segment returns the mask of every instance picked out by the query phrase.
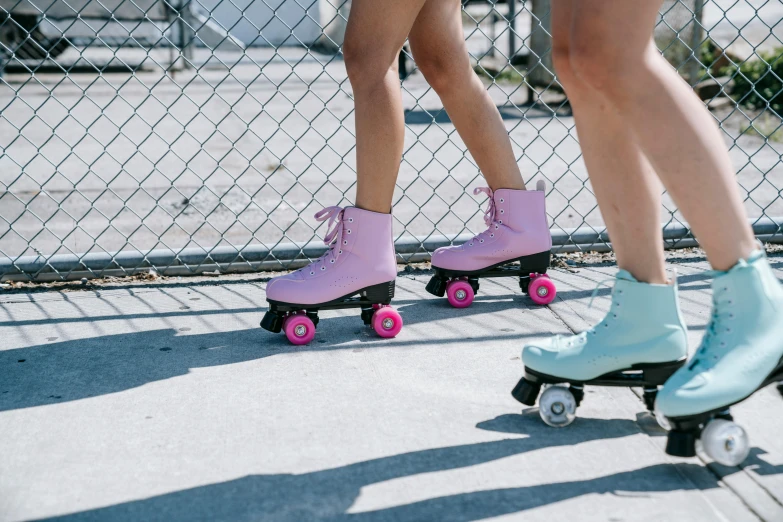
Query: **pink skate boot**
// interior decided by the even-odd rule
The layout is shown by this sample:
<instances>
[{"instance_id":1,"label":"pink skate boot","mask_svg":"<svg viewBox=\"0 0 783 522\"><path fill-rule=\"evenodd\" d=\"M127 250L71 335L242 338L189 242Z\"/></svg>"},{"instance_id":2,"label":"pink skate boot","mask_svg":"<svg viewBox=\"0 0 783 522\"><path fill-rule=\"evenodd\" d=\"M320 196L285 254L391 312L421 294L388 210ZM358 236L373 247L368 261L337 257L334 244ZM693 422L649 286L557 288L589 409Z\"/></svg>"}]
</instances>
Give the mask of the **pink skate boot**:
<instances>
[{"instance_id":1,"label":"pink skate boot","mask_svg":"<svg viewBox=\"0 0 783 522\"><path fill-rule=\"evenodd\" d=\"M446 294L451 305L458 308L464 308L470 305L479 287L479 277L490 277L518 276L522 291L529 294L535 303L543 305L551 303L556 295L555 285L546 274L550 261L551 237L546 216L544 182L539 181L536 191L500 189L493 193L489 188L477 188L473 194L486 193L489 197L489 207L485 214L485 219L488 229L462 245L440 248L432 254L432 263L435 273L425 289L440 298Z\"/></svg>"},{"instance_id":2,"label":"pink skate boot","mask_svg":"<svg viewBox=\"0 0 783 522\"><path fill-rule=\"evenodd\" d=\"M261 323L262 328L277 333L284 330L289 341L298 345L309 343L314 338L318 317L318 311L349 308L361 308L361 316L365 324L370 324L381 337L395 337L403 326L402 318L389 304L394 294L397 270L392 235L392 216L351 207L329 207L314 215L318 221L329 220L329 229L324 241L330 249L314 262L292 273L272 279L266 289L269 308Z\"/></svg>"}]
</instances>

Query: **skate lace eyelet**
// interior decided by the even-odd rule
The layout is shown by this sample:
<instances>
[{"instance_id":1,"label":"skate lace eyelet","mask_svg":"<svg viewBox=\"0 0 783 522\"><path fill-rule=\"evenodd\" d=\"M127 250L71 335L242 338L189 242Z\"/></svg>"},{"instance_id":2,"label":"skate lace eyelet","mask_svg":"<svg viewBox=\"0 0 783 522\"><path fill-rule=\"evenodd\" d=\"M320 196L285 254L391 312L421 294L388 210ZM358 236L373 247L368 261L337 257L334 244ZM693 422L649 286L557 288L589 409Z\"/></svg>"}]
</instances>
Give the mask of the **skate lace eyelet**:
<instances>
[{"instance_id":1,"label":"skate lace eyelet","mask_svg":"<svg viewBox=\"0 0 783 522\"><path fill-rule=\"evenodd\" d=\"M341 254L344 252L341 250L340 249L338 253Z\"/></svg>"},{"instance_id":2,"label":"skate lace eyelet","mask_svg":"<svg viewBox=\"0 0 783 522\"><path fill-rule=\"evenodd\" d=\"M482 239L481 238L480 243L484 243L484 240Z\"/></svg>"},{"instance_id":3,"label":"skate lace eyelet","mask_svg":"<svg viewBox=\"0 0 783 522\"><path fill-rule=\"evenodd\" d=\"M500 213L503 214L504 214L504 209L500 209Z\"/></svg>"},{"instance_id":4,"label":"skate lace eyelet","mask_svg":"<svg viewBox=\"0 0 783 522\"><path fill-rule=\"evenodd\" d=\"M495 229L499 229L499 226L497 225L495 225Z\"/></svg>"},{"instance_id":5,"label":"skate lace eyelet","mask_svg":"<svg viewBox=\"0 0 783 522\"><path fill-rule=\"evenodd\" d=\"M494 237L494 233L492 233L491 232L490 237Z\"/></svg>"},{"instance_id":6,"label":"skate lace eyelet","mask_svg":"<svg viewBox=\"0 0 783 522\"><path fill-rule=\"evenodd\" d=\"M504 199L502 198L500 198L500 202L503 203L504 201Z\"/></svg>"},{"instance_id":7,"label":"skate lace eyelet","mask_svg":"<svg viewBox=\"0 0 783 522\"><path fill-rule=\"evenodd\" d=\"M353 218L349 218L349 222L353 222L354 221Z\"/></svg>"},{"instance_id":8,"label":"skate lace eyelet","mask_svg":"<svg viewBox=\"0 0 783 522\"><path fill-rule=\"evenodd\" d=\"M311 270L310 275L314 275L315 273L316 272L312 271Z\"/></svg>"},{"instance_id":9,"label":"skate lace eyelet","mask_svg":"<svg viewBox=\"0 0 783 522\"><path fill-rule=\"evenodd\" d=\"M323 266L321 268L322 272L324 270L326 270L326 268L327 267Z\"/></svg>"},{"instance_id":10,"label":"skate lace eyelet","mask_svg":"<svg viewBox=\"0 0 783 522\"><path fill-rule=\"evenodd\" d=\"M351 234L351 229L347 229L347 233L350 234Z\"/></svg>"},{"instance_id":11,"label":"skate lace eyelet","mask_svg":"<svg viewBox=\"0 0 783 522\"><path fill-rule=\"evenodd\" d=\"M347 240L344 240L344 245L347 245L348 241L347 243Z\"/></svg>"},{"instance_id":12,"label":"skate lace eyelet","mask_svg":"<svg viewBox=\"0 0 783 522\"><path fill-rule=\"evenodd\" d=\"M503 223L502 220L499 220L499 224L502 224Z\"/></svg>"},{"instance_id":13,"label":"skate lace eyelet","mask_svg":"<svg viewBox=\"0 0 783 522\"><path fill-rule=\"evenodd\" d=\"M331 258L330 263L334 264L336 262L334 261L336 260L332 259Z\"/></svg>"}]
</instances>

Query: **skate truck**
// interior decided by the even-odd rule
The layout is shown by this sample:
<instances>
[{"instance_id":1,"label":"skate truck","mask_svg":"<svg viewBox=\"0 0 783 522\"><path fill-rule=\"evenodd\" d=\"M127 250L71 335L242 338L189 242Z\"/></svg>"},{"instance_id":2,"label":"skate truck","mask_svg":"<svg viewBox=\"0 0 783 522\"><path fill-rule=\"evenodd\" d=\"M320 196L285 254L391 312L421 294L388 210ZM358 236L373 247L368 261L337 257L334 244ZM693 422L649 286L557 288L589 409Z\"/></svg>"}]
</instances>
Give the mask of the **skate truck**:
<instances>
[{"instance_id":1,"label":"skate truck","mask_svg":"<svg viewBox=\"0 0 783 522\"><path fill-rule=\"evenodd\" d=\"M546 273L550 265L552 243L545 207L545 183L539 180L536 191L504 189L492 190L485 187L475 189L473 194L487 193L489 206L483 218L488 229L461 245L437 249L432 255L432 265L435 273L425 288L428 292L439 297L446 295L450 304L457 308L469 307L479 289L480 278L518 277L522 292L528 294L536 304L547 305L556 298L556 287Z\"/></svg>"}]
</instances>

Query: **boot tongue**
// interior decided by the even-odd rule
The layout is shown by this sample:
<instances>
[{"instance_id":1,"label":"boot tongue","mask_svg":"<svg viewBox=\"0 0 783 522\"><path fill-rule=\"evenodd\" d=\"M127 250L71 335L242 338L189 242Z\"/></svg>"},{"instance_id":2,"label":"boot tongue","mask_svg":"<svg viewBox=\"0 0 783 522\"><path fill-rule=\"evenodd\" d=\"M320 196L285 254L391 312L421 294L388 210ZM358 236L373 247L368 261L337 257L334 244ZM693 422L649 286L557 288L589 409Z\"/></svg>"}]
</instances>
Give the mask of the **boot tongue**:
<instances>
[{"instance_id":1,"label":"boot tongue","mask_svg":"<svg viewBox=\"0 0 783 522\"><path fill-rule=\"evenodd\" d=\"M616 279L621 280L632 282L638 282L628 271L621 269L620 269L616 275Z\"/></svg>"},{"instance_id":2,"label":"boot tongue","mask_svg":"<svg viewBox=\"0 0 783 522\"><path fill-rule=\"evenodd\" d=\"M747 260L741 259L732 267L726 271L712 271L712 275L714 276L713 282L713 286L720 282L719 280L731 273L741 271L755 264L758 260L766 257L765 251L760 249L752 252Z\"/></svg>"}]
</instances>

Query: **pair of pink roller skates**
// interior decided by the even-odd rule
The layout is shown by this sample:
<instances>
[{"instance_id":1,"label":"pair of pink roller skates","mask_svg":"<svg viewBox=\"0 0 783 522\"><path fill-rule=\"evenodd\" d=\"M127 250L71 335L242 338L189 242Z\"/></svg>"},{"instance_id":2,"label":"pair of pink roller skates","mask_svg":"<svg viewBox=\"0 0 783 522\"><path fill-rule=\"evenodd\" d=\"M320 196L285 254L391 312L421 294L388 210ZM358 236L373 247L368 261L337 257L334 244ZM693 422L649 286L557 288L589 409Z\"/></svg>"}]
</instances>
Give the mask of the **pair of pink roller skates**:
<instances>
[{"instance_id":1,"label":"pair of pink roller skates","mask_svg":"<svg viewBox=\"0 0 783 522\"><path fill-rule=\"evenodd\" d=\"M392 215L372 212L353 207L329 207L316 214L316 219L329 222L325 241L330 249L318 260L290 274L272 279L267 286L269 309L260 324L263 328L276 333L282 330L292 344L303 345L313 340L320 310L361 308L361 319L382 337L394 337L402 330L403 318L389 305L393 297L397 269L392 236ZM556 287L546 274L550 261L551 239L547 221L543 183L539 183L536 191L501 189L493 192L486 188L478 189L474 193L485 192L489 197L489 207L484 216L488 229L460 246L440 248L431 256L435 274L427 286L428 292L441 297L446 294L451 305L461 309L469 306L479 288L479 278L517 276L522 290L537 304L547 305L556 297Z\"/></svg>"}]
</instances>

